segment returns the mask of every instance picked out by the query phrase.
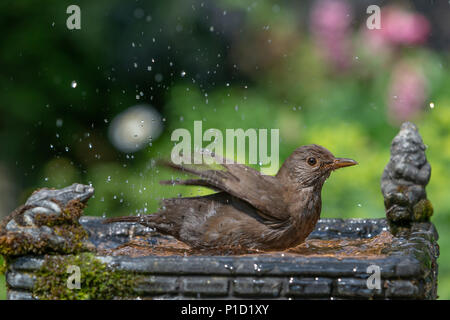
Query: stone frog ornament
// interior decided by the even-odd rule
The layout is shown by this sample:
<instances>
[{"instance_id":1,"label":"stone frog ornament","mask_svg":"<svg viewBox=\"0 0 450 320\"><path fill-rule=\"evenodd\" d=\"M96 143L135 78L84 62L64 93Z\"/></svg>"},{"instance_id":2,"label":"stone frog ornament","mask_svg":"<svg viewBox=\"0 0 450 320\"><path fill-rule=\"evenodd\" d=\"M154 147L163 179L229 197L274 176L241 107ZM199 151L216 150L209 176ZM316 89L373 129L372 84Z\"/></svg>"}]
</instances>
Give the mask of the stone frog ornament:
<instances>
[{"instance_id":1,"label":"stone frog ornament","mask_svg":"<svg viewBox=\"0 0 450 320\"><path fill-rule=\"evenodd\" d=\"M81 226L78 221L88 201L94 193L94 187L80 184L74 184L65 188L56 190L45 188L35 191L28 199L25 204L15 210L0 223L0 254L8 256L22 255L28 253L40 254L51 252L73 253L83 250L91 250L93 246L89 243L86 231Z\"/></svg>"},{"instance_id":2,"label":"stone frog ornament","mask_svg":"<svg viewBox=\"0 0 450 320\"><path fill-rule=\"evenodd\" d=\"M432 204L427 198L425 187L429 183L431 172L431 167L427 160L425 153L426 148L416 126L410 122L406 122L401 125L400 131L393 140L391 146L391 155L389 163L385 167L381 180L381 190L384 197L387 218L391 225L400 226L408 225L412 222L428 221L433 212Z\"/></svg>"}]
</instances>

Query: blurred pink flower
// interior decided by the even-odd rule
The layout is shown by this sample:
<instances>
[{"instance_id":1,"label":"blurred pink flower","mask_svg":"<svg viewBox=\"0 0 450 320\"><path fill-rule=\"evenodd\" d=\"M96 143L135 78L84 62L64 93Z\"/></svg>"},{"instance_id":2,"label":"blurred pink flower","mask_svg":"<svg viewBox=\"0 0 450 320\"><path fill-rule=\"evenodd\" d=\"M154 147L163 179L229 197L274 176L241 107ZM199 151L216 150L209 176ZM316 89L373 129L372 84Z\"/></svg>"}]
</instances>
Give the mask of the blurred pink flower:
<instances>
[{"instance_id":1,"label":"blurred pink flower","mask_svg":"<svg viewBox=\"0 0 450 320\"><path fill-rule=\"evenodd\" d=\"M349 40L351 18L352 18L350 5L345 0L321 0L314 3L310 18L311 30L317 44L324 52L324 56L336 67L340 69L346 69L350 64L350 38Z\"/></svg>"},{"instance_id":2,"label":"blurred pink flower","mask_svg":"<svg viewBox=\"0 0 450 320\"><path fill-rule=\"evenodd\" d=\"M376 45L418 45L425 43L430 32L430 24L426 18L422 15L417 13L413 13L399 7L393 6L382 8L381 15L381 29L370 30L366 29L366 34L371 42L372 42Z\"/></svg>"},{"instance_id":3,"label":"blurred pink flower","mask_svg":"<svg viewBox=\"0 0 450 320\"><path fill-rule=\"evenodd\" d=\"M427 82L425 77L421 68L414 64L405 62L401 62L396 65L393 71L389 88L389 101L388 103L390 119L395 123L399 123L407 120L411 120L418 116L424 107L427 94Z\"/></svg>"}]
</instances>

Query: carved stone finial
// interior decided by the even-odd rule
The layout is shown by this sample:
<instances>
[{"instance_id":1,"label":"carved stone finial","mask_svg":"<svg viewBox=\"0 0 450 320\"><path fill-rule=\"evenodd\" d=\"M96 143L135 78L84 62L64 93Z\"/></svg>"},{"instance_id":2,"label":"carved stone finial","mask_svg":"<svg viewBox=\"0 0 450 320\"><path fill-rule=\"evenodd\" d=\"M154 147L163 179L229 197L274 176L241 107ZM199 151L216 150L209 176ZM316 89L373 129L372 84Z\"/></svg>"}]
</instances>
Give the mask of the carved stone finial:
<instances>
[{"instance_id":1,"label":"carved stone finial","mask_svg":"<svg viewBox=\"0 0 450 320\"><path fill-rule=\"evenodd\" d=\"M425 188L429 181L431 173L431 167L427 160L425 153L426 148L416 126L410 122L406 122L402 124L400 131L392 141L390 162L385 167L381 180L381 188L385 204L387 219L392 225L407 226L412 222L427 221L433 213L433 209L431 203L427 198Z\"/></svg>"},{"instance_id":2,"label":"carved stone finial","mask_svg":"<svg viewBox=\"0 0 450 320\"><path fill-rule=\"evenodd\" d=\"M0 254L7 256L23 255L28 253L39 254L50 252L70 253L93 249L87 238L87 234L78 221L88 201L94 193L94 187L78 184L74 184L68 187L59 190L45 188L35 191L28 199L25 204L14 211L0 223Z\"/></svg>"}]
</instances>

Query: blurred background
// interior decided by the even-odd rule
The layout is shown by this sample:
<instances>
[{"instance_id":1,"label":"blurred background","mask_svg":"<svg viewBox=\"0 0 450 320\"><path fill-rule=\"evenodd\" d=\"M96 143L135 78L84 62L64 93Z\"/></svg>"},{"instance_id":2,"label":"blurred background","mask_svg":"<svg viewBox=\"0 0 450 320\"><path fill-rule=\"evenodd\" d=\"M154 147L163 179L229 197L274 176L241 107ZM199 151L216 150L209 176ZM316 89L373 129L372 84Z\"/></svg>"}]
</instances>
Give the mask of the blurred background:
<instances>
[{"instance_id":1,"label":"blurred background","mask_svg":"<svg viewBox=\"0 0 450 320\"><path fill-rule=\"evenodd\" d=\"M280 128L280 163L298 146L311 143L322 144L338 156L355 158L361 165L348 170L337 171L327 182L323 192L322 217L382 218L385 214L379 183L382 171L389 159L389 146L402 121L410 120L416 123L428 148L427 155L432 167L432 176L427 191L436 211L432 219L440 233L439 294L441 299L450 299L450 78L449 59L450 37L450 3L446 1L358 1L332 0L310 1L282 0L214 0L142 1L108 0L86 1L47 1L45 6L36 2L3 0L0 4L0 123L0 216L4 216L24 201L34 189L41 187L62 187L78 182L94 185L96 192L85 213L89 215L106 216L150 213L157 209L159 199L166 197L206 194L206 189L160 186L157 181L173 177L171 173L155 166L155 158L169 158L174 143L170 138L173 130L179 128L193 129L193 120L203 120L203 130L210 128ZM81 30L68 30L66 8L75 3L81 8ZM381 7L381 30L368 30L366 23L368 18L367 7L374 4ZM5 279L0 277L0 298L5 298Z\"/></svg>"}]
</instances>

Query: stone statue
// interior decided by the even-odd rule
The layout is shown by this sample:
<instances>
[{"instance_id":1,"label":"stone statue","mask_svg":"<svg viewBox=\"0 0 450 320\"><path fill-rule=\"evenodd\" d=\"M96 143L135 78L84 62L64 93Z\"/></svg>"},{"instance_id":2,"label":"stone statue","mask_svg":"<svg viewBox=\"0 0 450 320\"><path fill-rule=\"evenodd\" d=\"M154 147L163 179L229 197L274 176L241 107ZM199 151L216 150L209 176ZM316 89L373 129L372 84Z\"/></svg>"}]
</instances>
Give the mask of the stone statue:
<instances>
[{"instance_id":1,"label":"stone statue","mask_svg":"<svg viewBox=\"0 0 450 320\"><path fill-rule=\"evenodd\" d=\"M426 148L416 126L410 122L406 122L402 124L400 131L393 140L391 146L391 155L389 163L385 167L381 180L381 187L385 205L387 218L391 226L409 226L411 222L415 222L428 221L433 212L432 204L427 198L426 192L425 188L429 181L431 173L431 167L427 160L425 153Z\"/></svg>"},{"instance_id":2,"label":"stone statue","mask_svg":"<svg viewBox=\"0 0 450 320\"><path fill-rule=\"evenodd\" d=\"M25 204L21 206L14 211L0 223L0 254L7 256L23 255L27 253L40 254L50 252L70 253L92 249L92 245L88 240L87 232L82 227L78 221L87 202L95 192L93 187L80 184L74 184L62 189L53 189L43 188L36 191L29 197Z\"/></svg>"}]
</instances>

